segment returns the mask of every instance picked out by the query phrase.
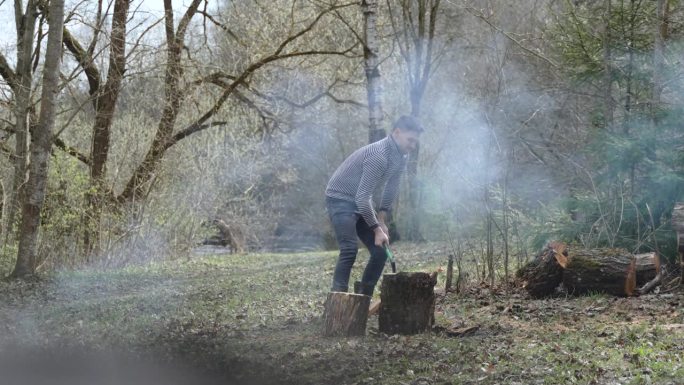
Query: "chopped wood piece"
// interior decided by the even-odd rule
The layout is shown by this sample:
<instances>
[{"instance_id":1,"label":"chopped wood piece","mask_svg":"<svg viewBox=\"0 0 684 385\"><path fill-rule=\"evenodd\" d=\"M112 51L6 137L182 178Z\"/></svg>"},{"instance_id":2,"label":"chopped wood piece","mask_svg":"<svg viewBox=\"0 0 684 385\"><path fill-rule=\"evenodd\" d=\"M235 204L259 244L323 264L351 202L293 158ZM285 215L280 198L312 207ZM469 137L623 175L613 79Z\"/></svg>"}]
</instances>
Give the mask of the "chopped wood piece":
<instances>
[{"instance_id":1,"label":"chopped wood piece","mask_svg":"<svg viewBox=\"0 0 684 385\"><path fill-rule=\"evenodd\" d=\"M523 286L533 298L541 298L552 294L557 286L561 283L563 274L563 267L568 264L567 257L567 248L565 244L558 242L550 242L535 258L516 273L517 277L523 280Z\"/></svg>"},{"instance_id":2,"label":"chopped wood piece","mask_svg":"<svg viewBox=\"0 0 684 385\"><path fill-rule=\"evenodd\" d=\"M630 296L635 294L636 284L636 260L634 256L625 250L619 249L594 249L592 250L580 250L571 252L569 256L569 262L563 273L563 283L570 293L579 295L594 292L599 292L622 296Z\"/></svg>"},{"instance_id":3,"label":"chopped wood piece","mask_svg":"<svg viewBox=\"0 0 684 385\"><path fill-rule=\"evenodd\" d=\"M363 336L365 334L370 302L371 298L365 295L340 292L330 292L328 295L323 316L324 322L323 334L326 336Z\"/></svg>"},{"instance_id":4,"label":"chopped wood piece","mask_svg":"<svg viewBox=\"0 0 684 385\"><path fill-rule=\"evenodd\" d=\"M381 289L381 303L379 315L379 331L388 334L414 334L430 330L434 322L435 296L434 289L436 278L427 273L421 272L408 273L402 272L395 274L384 274Z\"/></svg>"}]
</instances>

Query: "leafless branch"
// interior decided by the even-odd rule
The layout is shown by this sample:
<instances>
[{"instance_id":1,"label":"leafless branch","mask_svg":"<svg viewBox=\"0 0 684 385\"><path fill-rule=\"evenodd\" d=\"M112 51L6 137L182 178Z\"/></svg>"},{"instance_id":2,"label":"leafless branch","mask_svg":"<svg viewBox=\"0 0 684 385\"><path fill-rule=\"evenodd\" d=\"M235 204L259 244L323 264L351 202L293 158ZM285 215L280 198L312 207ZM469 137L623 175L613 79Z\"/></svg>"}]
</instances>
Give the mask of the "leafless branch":
<instances>
[{"instance_id":1,"label":"leafless branch","mask_svg":"<svg viewBox=\"0 0 684 385\"><path fill-rule=\"evenodd\" d=\"M244 47L246 46L230 28L216 19L215 17L208 13L204 10L198 10L197 13L201 15L206 19L212 22L216 26L225 32L235 40L239 44Z\"/></svg>"},{"instance_id":2,"label":"leafless branch","mask_svg":"<svg viewBox=\"0 0 684 385\"><path fill-rule=\"evenodd\" d=\"M73 147L68 146L63 140L59 138L55 138L54 143L57 147L65 152L70 155L76 158L85 164L90 166L90 158L83 154Z\"/></svg>"},{"instance_id":3,"label":"leafless branch","mask_svg":"<svg viewBox=\"0 0 684 385\"><path fill-rule=\"evenodd\" d=\"M500 33L524 51L536 57L552 66L554 68L559 68L559 65L549 58L534 50L527 47L520 41L508 32L503 30L490 21L487 17L480 12L471 7L465 7L465 10L472 15L481 20L490 26L491 28Z\"/></svg>"},{"instance_id":4,"label":"leafless branch","mask_svg":"<svg viewBox=\"0 0 684 385\"><path fill-rule=\"evenodd\" d=\"M179 141L195 133L212 127L223 126L228 123L224 121L216 121L214 122L200 124L194 123L181 130L174 135L171 140L166 143L164 149L168 149Z\"/></svg>"},{"instance_id":5,"label":"leafless branch","mask_svg":"<svg viewBox=\"0 0 684 385\"><path fill-rule=\"evenodd\" d=\"M0 51L0 74L7 83L12 90L16 90L17 82L16 75L13 69L11 68L4 55Z\"/></svg>"},{"instance_id":6,"label":"leafless branch","mask_svg":"<svg viewBox=\"0 0 684 385\"><path fill-rule=\"evenodd\" d=\"M89 56L87 51L83 49L79 42L72 35L67 28L64 28L63 35L63 43L72 54L83 69L86 75L89 85L89 93L91 96L95 96L100 88L101 80L101 76L99 70L95 64L92 56Z\"/></svg>"}]
</instances>

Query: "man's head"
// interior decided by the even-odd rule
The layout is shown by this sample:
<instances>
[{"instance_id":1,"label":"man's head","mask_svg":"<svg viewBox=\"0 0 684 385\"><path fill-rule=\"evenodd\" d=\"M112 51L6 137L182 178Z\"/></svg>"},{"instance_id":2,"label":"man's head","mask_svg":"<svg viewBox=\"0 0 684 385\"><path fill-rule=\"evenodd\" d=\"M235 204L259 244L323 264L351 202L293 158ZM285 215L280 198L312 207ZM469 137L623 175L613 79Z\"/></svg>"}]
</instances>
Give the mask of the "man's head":
<instances>
[{"instance_id":1,"label":"man's head","mask_svg":"<svg viewBox=\"0 0 684 385\"><path fill-rule=\"evenodd\" d=\"M411 116L403 115L394 123L391 135L394 140L397 144L401 153L408 154L416 148L419 142L420 135L424 129L417 119Z\"/></svg>"}]
</instances>

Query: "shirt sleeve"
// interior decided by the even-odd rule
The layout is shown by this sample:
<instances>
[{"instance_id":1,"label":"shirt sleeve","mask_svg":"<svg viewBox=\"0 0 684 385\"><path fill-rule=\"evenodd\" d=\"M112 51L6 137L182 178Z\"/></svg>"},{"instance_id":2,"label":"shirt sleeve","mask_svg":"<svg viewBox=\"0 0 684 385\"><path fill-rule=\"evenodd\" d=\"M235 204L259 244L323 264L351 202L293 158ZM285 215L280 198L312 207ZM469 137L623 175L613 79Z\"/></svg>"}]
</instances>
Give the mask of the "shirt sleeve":
<instances>
[{"instance_id":1,"label":"shirt sleeve","mask_svg":"<svg viewBox=\"0 0 684 385\"><path fill-rule=\"evenodd\" d=\"M393 204L397 197L399 191L399 187L402 175L406 167L406 162L404 161L403 165L392 175L390 177L385 187L379 209L379 211L384 211L389 212L391 209Z\"/></svg>"},{"instance_id":2,"label":"shirt sleeve","mask_svg":"<svg viewBox=\"0 0 684 385\"><path fill-rule=\"evenodd\" d=\"M373 208L372 198L374 191L387 168L387 161L385 157L382 153L376 153L368 156L363 162L363 170L355 198L355 202L360 214L371 229L379 226L379 224Z\"/></svg>"}]
</instances>

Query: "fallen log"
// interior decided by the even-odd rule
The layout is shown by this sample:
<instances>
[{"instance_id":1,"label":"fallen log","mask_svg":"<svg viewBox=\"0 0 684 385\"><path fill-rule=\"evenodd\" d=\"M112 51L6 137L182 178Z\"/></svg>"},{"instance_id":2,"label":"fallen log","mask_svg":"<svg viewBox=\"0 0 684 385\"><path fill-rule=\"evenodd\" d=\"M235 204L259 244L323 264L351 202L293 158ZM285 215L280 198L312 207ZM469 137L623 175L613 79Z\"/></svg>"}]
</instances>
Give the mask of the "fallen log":
<instances>
[{"instance_id":1,"label":"fallen log","mask_svg":"<svg viewBox=\"0 0 684 385\"><path fill-rule=\"evenodd\" d=\"M605 293L620 296L631 296L635 294L636 284L636 260L634 256L625 250L619 249L593 249L574 251L570 253L567 265L563 273L563 284L571 294L580 295L592 292Z\"/></svg>"},{"instance_id":2,"label":"fallen log","mask_svg":"<svg viewBox=\"0 0 684 385\"><path fill-rule=\"evenodd\" d=\"M340 292L330 292L326 300L323 318L323 336L361 336L365 335L368 314L371 297L365 295Z\"/></svg>"},{"instance_id":3,"label":"fallen log","mask_svg":"<svg viewBox=\"0 0 684 385\"><path fill-rule=\"evenodd\" d=\"M567 253L567 246L560 242L550 242L533 260L519 270L516 274L523 282L522 287L534 298L540 298L548 296L552 294L557 286L562 282L563 276L563 269L568 264Z\"/></svg>"},{"instance_id":4,"label":"fallen log","mask_svg":"<svg viewBox=\"0 0 684 385\"><path fill-rule=\"evenodd\" d=\"M435 296L434 289L436 282L436 274L430 274L423 272L402 272L394 274L384 274L381 289L381 302L379 312L379 331L388 334L414 334L430 330L434 323Z\"/></svg>"}]
</instances>

